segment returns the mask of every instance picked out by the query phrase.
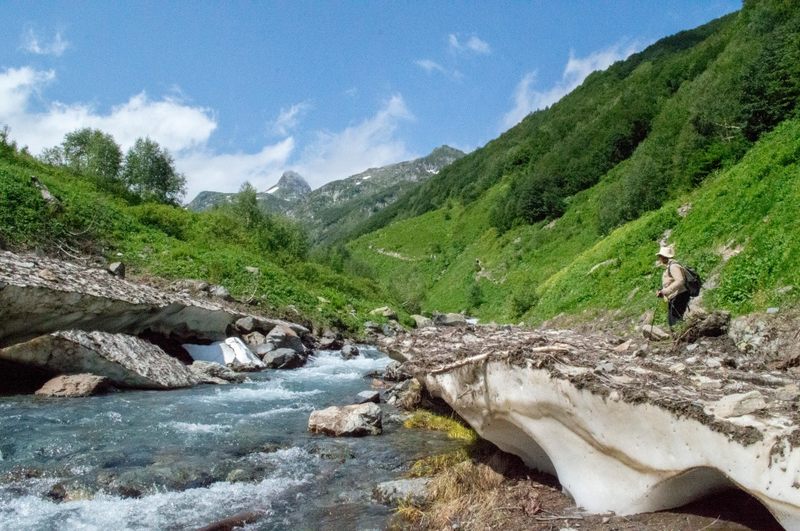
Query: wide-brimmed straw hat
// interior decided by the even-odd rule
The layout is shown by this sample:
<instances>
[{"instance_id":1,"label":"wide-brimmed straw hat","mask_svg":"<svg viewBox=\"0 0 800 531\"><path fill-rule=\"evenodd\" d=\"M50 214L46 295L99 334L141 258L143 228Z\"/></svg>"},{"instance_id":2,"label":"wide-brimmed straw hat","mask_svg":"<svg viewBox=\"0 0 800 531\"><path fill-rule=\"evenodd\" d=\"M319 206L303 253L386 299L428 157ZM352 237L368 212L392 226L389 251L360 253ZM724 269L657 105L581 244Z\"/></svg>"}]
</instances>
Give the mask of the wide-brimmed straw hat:
<instances>
[{"instance_id":1,"label":"wide-brimmed straw hat","mask_svg":"<svg viewBox=\"0 0 800 531\"><path fill-rule=\"evenodd\" d=\"M656 256L662 256L666 258L673 258L675 255L674 250L672 246L661 246L659 251Z\"/></svg>"}]
</instances>

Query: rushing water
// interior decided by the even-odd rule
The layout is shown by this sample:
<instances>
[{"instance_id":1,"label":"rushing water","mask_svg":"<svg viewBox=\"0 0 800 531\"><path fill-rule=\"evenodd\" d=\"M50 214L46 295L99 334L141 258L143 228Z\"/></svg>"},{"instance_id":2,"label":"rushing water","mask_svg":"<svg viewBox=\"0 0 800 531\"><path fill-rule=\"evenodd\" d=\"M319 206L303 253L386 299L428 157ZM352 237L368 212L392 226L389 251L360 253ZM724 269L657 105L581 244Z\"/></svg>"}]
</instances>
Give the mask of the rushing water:
<instances>
[{"instance_id":1,"label":"rushing water","mask_svg":"<svg viewBox=\"0 0 800 531\"><path fill-rule=\"evenodd\" d=\"M203 386L177 391L139 391L76 399L44 399L28 396L0 398L0 529L114 529L182 529L202 526L244 511L262 511L266 516L248 527L254 529L376 529L384 527L391 510L370 499L375 483L397 478L413 459L445 450L453 444L434 434L404 429L384 410L384 434L372 438L330 438L307 433L308 415L315 408L353 403L356 393L370 388L366 373L383 368L390 360L375 350L362 348L361 356L345 362L334 352L321 352L303 368L291 371L269 371L251 374L252 382L226 386Z\"/></svg>"}]
</instances>

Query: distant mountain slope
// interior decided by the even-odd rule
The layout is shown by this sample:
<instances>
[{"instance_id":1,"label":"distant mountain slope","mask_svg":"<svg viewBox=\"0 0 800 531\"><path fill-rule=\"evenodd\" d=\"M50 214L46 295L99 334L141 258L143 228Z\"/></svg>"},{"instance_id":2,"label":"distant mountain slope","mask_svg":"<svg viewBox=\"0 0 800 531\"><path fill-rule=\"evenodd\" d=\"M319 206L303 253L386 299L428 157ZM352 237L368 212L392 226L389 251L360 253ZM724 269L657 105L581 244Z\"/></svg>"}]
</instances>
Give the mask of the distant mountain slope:
<instances>
[{"instance_id":1,"label":"distant mountain slope","mask_svg":"<svg viewBox=\"0 0 800 531\"><path fill-rule=\"evenodd\" d=\"M260 207L268 212L286 215L297 220L309 230L312 241L319 244L331 243L348 235L353 228L395 201L411 188L435 175L445 167L465 155L462 151L447 146L441 146L425 157L377 168L372 168L344 179L331 182L313 191L300 175L291 171L285 172L277 184L256 196ZM189 203L188 208L194 211L204 211L233 200L235 194L203 191Z\"/></svg>"},{"instance_id":2,"label":"distant mountain slope","mask_svg":"<svg viewBox=\"0 0 800 531\"><path fill-rule=\"evenodd\" d=\"M330 243L344 237L357 225L395 201L411 188L437 174L445 167L464 156L463 152L448 146L441 146L425 157L378 168L372 168L342 180L331 182L308 194L301 200L295 203L287 210L287 214L299 221L309 229L312 241L319 243Z\"/></svg>"},{"instance_id":3,"label":"distant mountain slope","mask_svg":"<svg viewBox=\"0 0 800 531\"><path fill-rule=\"evenodd\" d=\"M709 306L739 312L762 311L771 306L796 305L800 299L800 277L792 261L800 259L796 238L797 196L800 79L800 5L779 0L745 2L742 11L660 41L640 53L588 77L582 86L548 109L534 113L499 138L459 160L375 216L357 230L365 235L347 245L341 268L368 272L395 291L409 310L469 311L486 320L542 322L547 319L631 318L653 309L663 321L663 304L653 296L660 282L660 271L652 266L660 239L677 245L679 257L695 266L708 281L704 300Z\"/></svg>"}]
</instances>

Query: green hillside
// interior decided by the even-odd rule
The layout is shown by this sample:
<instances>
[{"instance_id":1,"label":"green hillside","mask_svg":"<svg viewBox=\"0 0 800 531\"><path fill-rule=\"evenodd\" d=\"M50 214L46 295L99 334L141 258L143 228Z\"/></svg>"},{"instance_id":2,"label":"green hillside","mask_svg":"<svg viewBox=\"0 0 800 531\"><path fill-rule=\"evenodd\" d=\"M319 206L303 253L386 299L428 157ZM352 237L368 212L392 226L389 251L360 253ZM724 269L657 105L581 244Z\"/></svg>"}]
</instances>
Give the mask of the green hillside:
<instances>
[{"instance_id":1,"label":"green hillside","mask_svg":"<svg viewBox=\"0 0 800 531\"><path fill-rule=\"evenodd\" d=\"M72 260L103 256L108 261L124 261L130 275L171 279L201 279L225 286L236 299L258 305L268 313L311 323L360 330L368 311L391 302L382 288L375 283L334 272L329 267L306 260L307 245L304 234L289 222L262 213L255 203L254 190L250 196L245 192L228 207L205 213L192 212L176 206L142 201L113 181L72 172L68 168L48 165L19 150L6 135L0 141L0 248L18 251L38 251ZM45 186L58 202L45 201L36 181Z\"/></svg>"},{"instance_id":2,"label":"green hillside","mask_svg":"<svg viewBox=\"0 0 800 531\"><path fill-rule=\"evenodd\" d=\"M658 243L669 229L681 259L697 267L708 280L704 304L743 313L798 300L795 234L800 127L794 118L800 89L800 9L785 1L748 2L740 12L663 40L603 72L592 74L583 85L551 108L534 113L504 135L452 165L361 228L364 235L347 246L349 266L367 272L396 291L409 310L469 311L486 320L539 322L565 314L582 319L604 316L630 319L655 306L661 271L653 266ZM691 204L684 218L676 209Z\"/></svg>"}]
</instances>

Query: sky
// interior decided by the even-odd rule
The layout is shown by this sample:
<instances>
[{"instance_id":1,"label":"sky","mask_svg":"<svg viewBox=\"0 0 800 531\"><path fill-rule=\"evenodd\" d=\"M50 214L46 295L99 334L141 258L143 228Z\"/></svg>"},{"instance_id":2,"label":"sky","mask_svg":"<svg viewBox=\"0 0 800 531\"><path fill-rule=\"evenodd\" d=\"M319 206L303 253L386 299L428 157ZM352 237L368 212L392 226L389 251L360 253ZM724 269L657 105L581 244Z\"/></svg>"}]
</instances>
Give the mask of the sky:
<instances>
[{"instance_id":1,"label":"sky","mask_svg":"<svg viewBox=\"0 0 800 531\"><path fill-rule=\"evenodd\" d=\"M469 152L487 143L537 109L549 106L573 89L592 71L602 69L664 37L694 27L741 8L741 0L550 0L442 1L438 0L242 1L0 1L4 45L0 50L0 124L10 127L10 137L36 154L61 142L66 133L86 126L109 132L126 151L138 137L149 137L169 150L188 182L187 202L202 190L234 192L246 181L265 191L287 170L297 171L314 187L372 168L419 157L444 144Z\"/></svg>"}]
</instances>

